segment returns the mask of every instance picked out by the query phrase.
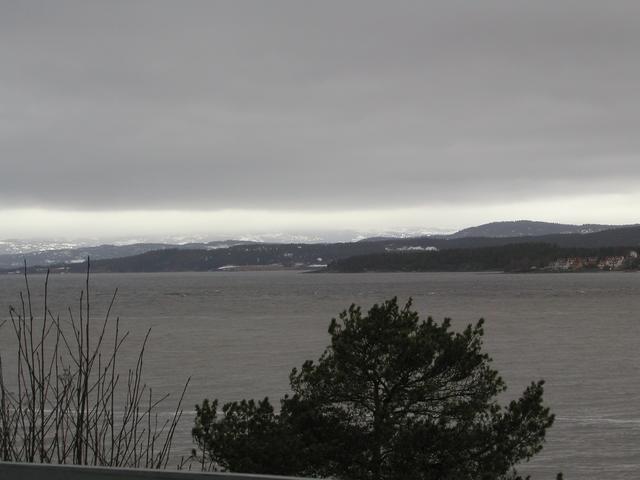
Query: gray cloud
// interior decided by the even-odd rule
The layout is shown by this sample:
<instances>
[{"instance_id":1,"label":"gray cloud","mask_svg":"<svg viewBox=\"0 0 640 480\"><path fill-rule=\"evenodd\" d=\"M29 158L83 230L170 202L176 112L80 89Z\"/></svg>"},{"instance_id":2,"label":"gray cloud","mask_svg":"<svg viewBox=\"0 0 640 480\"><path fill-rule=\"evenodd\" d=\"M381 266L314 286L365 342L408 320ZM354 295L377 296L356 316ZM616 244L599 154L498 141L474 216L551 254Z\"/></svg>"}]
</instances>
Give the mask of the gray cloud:
<instances>
[{"instance_id":1,"label":"gray cloud","mask_svg":"<svg viewBox=\"0 0 640 480\"><path fill-rule=\"evenodd\" d=\"M0 205L5 208L34 207L84 209L176 208L181 209L353 209L421 205L519 201L553 195L634 192L640 180L640 137L636 134L640 118L640 3L633 1L504 1L378 2L368 1L86 2L16 2L0 1Z\"/></svg>"}]
</instances>

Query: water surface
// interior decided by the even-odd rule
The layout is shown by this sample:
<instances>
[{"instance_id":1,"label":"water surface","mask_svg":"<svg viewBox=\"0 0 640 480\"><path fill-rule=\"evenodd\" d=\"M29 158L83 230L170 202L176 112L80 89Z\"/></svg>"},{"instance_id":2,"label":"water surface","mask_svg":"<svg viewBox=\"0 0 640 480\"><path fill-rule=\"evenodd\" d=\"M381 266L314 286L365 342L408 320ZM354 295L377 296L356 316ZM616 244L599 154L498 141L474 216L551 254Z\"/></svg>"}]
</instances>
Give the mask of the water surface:
<instances>
[{"instance_id":1,"label":"water surface","mask_svg":"<svg viewBox=\"0 0 640 480\"><path fill-rule=\"evenodd\" d=\"M227 400L268 396L275 400L288 392L288 375L292 367L319 356L328 342L327 329L330 319L353 302L364 307L396 295L402 300L413 297L416 310L439 319L450 316L456 329L483 317L486 321L486 347L509 387L507 398L516 397L531 381L543 378L547 381L545 396L557 418L543 452L520 470L532 474L534 479L555 479L555 473L563 470L567 479L638 479L640 472L640 273L514 275L467 273L305 274L293 272L218 272L212 273L142 274L104 274L92 276L94 313L102 315L116 286L120 290L113 313L121 318L122 328L132 332L124 354L132 362L145 331L153 328L146 358L146 380L158 391L178 392L189 375L192 379L185 404L188 409L205 397ZM64 313L68 305L74 306L85 281L81 275L62 275L50 277L51 309ZM17 304L23 284L18 276L0 276L0 318L5 318L9 303ZM187 454L189 450L188 433L192 416L187 414L177 448ZM6 327L0 330L0 351L11 351L12 339ZM34 303L38 306L44 278L32 276Z\"/></svg>"}]
</instances>

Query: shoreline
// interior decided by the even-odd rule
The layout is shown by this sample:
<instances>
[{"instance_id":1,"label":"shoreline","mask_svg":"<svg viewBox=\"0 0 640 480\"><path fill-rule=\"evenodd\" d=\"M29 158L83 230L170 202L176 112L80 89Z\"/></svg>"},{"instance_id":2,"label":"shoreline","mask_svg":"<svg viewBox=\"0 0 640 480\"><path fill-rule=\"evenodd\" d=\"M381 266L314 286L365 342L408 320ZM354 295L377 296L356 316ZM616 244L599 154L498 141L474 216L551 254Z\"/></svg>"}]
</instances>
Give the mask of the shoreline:
<instances>
[{"instance_id":1,"label":"shoreline","mask_svg":"<svg viewBox=\"0 0 640 480\"><path fill-rule=\"evenodd\" d=\"M562 275L571 274L598 274L621 273L640 273L638 269L628 270L597 270L591 269L562 271L554 270L542 270L542 269L522 271L488 270L373 270L351 271L334 271L320 268L314 269L298 267L246 266L239 266L232 268L209 270L166 270L144 271L90 271L91 275L112 274L122 275L127 274L164 274L187 273L212 274L261 272L292 272L304 274L374 274L397 273L431 273L436 274L459 273L496 274L514 274L521 275L558 274ZM30 275L74 275L86 275L86 272L70 271L58 268L49 270L45 267L34 267L26 272ZM25 272L21 270L0 271L0 275L7 276L23 276Z\"/></svg>"}]
</instances>

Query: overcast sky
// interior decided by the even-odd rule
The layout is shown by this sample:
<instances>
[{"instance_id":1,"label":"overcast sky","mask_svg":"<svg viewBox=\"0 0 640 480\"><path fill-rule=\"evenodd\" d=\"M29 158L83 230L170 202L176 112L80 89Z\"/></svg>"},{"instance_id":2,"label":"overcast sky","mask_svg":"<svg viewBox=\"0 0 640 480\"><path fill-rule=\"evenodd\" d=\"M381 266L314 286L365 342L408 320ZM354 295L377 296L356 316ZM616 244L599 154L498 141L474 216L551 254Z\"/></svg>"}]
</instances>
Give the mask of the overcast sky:
<instances>
[{"instance_id":1,"label":"overcast sky","mask_svg":"<svg viewBox=\"0 0 640 480\"><path fill-rule=\"evenodd\" d=\"M1 0L0 13L0 237L204 233L216 236L253 231L332 229L457 228L488 221L524 218L566 222L637 223L640 192L640 1L548 1L299 1L25 1Z\"/></svg>"}]
</instances>

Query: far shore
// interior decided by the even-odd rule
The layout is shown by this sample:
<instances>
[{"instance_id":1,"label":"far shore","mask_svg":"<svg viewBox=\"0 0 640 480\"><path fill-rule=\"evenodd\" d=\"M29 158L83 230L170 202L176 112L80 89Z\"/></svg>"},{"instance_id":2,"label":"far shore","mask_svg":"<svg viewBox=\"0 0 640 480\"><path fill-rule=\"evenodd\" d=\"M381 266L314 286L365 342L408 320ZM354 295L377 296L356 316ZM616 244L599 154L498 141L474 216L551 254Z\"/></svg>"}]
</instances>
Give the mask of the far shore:
<instances>
[{"instance_id":1,"label":"far shore","mask_svg":"<svg viewBox=\"0 0 640 480\"><path fill-rule=\"evenodd\" d=\"M309 266L256 265L243 265L241 266L230 266L213 270L199 270L135 271L117 271L91 270L91 274L149 274L198 273L207 274L253 272L294 272L308 274L345 274L349 275L356 274L415 273L429 273L436 274L459 273L494 274L532 274L536 275L543 274L596 274L619 273L639 273L639 269L609 270L592 269L574 270L558 270L536 269L521 271L487 270L374 270L352 271L336 271L323 267L310 268ZM44 275L48 273L54 275L86 275L86 272L70 271L64 267L29 267L27 273L31 275ZM18 269L1 270L0 275L24 275L24 268Z\"/></svg>"}]
</instances>

